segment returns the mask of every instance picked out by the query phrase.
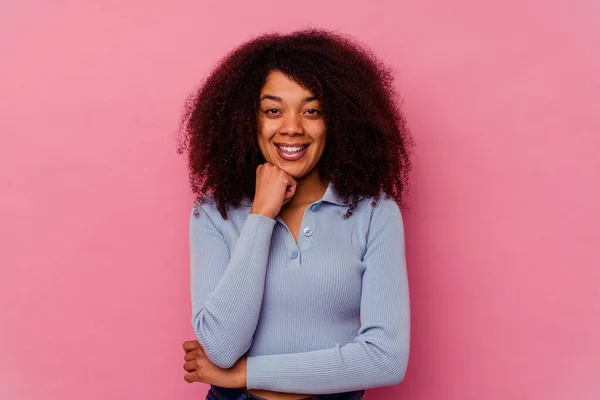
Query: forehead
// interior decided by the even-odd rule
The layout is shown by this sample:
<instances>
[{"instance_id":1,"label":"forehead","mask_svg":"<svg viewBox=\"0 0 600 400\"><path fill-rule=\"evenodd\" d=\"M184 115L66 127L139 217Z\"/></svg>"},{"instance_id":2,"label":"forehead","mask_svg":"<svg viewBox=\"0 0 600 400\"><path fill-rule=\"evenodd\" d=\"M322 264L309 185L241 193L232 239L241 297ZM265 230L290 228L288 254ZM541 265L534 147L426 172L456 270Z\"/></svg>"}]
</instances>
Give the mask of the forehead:
<instances>
[{"instance_id":1,"label":"forehead","mask_svg":"<svg viewBox=\"0 0 600 400\"><path fill-rule=\"evenodd\" d=\"M301 97L315 96L312 92L291 79L286 75L279 71L274 71L269 73L263 86L260 93L263 94L276 94L280 97L284 97L286 93L289 96L303 96Z\"/></svg>"}]
</instances>

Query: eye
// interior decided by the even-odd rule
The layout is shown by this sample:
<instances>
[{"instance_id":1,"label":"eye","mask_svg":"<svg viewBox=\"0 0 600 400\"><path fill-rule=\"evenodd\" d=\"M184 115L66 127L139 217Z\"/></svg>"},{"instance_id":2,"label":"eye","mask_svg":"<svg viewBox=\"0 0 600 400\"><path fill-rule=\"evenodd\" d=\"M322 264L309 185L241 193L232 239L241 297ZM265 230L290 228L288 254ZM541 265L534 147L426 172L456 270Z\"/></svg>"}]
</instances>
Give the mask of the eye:
<instances>
[{"instance_id":1,"label":"eye","mask_svg":"<svg viewBox=\"0 0 600 400\"><path fill-rule=\"evenodd\" d=\"M316 109L310 109L306 111L307 114L312 115L320 115L321 113L321 111Z\"/></svg>"},{"instance_id":2,"label":"eye","mask_svg":"<svg viewBox=\"0 0 600 400\"><path fill-rule=\"evenodd\" d=\"M274 108L270 108L272 109L268 109L263 112L266 114L276 114L280 111Z\"/></svg>"}]
</instances>

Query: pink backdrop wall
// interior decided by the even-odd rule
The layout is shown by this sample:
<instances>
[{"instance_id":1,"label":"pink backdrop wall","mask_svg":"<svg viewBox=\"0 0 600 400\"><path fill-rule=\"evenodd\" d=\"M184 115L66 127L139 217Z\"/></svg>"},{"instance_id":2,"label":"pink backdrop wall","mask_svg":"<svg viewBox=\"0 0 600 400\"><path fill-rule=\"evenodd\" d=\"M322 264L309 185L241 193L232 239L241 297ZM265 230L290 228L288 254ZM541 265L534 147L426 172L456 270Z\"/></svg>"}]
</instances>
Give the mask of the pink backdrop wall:
<instances>
[{"instance_id":1,"label":"pink backdrop wall","mask_svg":"<svg viewBox=\"0 0 600 400\"><path fill-rule=\"evenodd\" d=\"M187 222L191 201L184 158L176 155L174 135L183 101L224 52L250 36L269 30L288 30L309 24L344 31L360 38L396 69L409 122L416 139L410 212L405 212L413 321L411 358L406 380L397 387L368 391L367 399L455 400L546 399L600 399L600 194L597 186L600 181L600 9L596 1L467 0L306 2L273 3L206 1L73 1L7 0L0 2L0 399L200 399L207 388L183 382L181 342L193 337L189 321Z\"/></svg>"}]
</instances>

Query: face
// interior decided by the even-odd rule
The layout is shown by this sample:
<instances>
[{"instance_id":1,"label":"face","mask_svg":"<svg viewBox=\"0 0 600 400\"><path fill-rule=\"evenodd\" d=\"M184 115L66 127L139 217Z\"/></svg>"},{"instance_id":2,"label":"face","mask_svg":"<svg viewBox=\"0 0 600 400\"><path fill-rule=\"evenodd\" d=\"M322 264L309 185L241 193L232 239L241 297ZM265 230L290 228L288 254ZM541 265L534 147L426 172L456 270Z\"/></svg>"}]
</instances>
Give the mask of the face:
<instances>
[{"instance_id":1,"label":"face","mask_svg":"<svg viewBox=\"0 0 600 400\"><path fill-rule=\"evenodd\" d=\"M326 126L321 105L312 92L304 88L279 71L274 71L269 74L260 93L260 101L258 113L258 141L260 149L266 161L282 169L295 178L303 178L310 174L318 174L318 169L315 168L325 149L326 137Z\"/></svg>"}]
</instances>

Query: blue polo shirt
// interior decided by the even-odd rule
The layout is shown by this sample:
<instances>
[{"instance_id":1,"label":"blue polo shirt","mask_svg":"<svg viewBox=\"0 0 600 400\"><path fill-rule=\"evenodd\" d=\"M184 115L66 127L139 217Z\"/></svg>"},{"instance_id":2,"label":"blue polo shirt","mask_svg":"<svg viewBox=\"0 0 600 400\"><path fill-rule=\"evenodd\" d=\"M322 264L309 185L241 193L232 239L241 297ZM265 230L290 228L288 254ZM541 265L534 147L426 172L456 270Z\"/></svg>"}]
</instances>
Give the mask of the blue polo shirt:
<instances>
[{"instance_id":1,"label":"blue polo shirt","mask_svg":"<svg viewBox=\"0 0 600 400\"><path fill-rule=\"evenodd\" d=\"M322 394L343 392L397 384L403 379L408 364L410 331L409 295L406 266L403 221L396 202L382 194L379 199L361 198L349 219L343 217L348 207L330 183L322 199L308 206L303 215L297 243L284 221L250 213L250 201L229 209L227 221L222 218L211 195L194 204L190 219L192 323L196 336L210 360L220 368L229 368L242 356L247 356L247 388L296 393Z\"/></svg>"}]
</instances>

